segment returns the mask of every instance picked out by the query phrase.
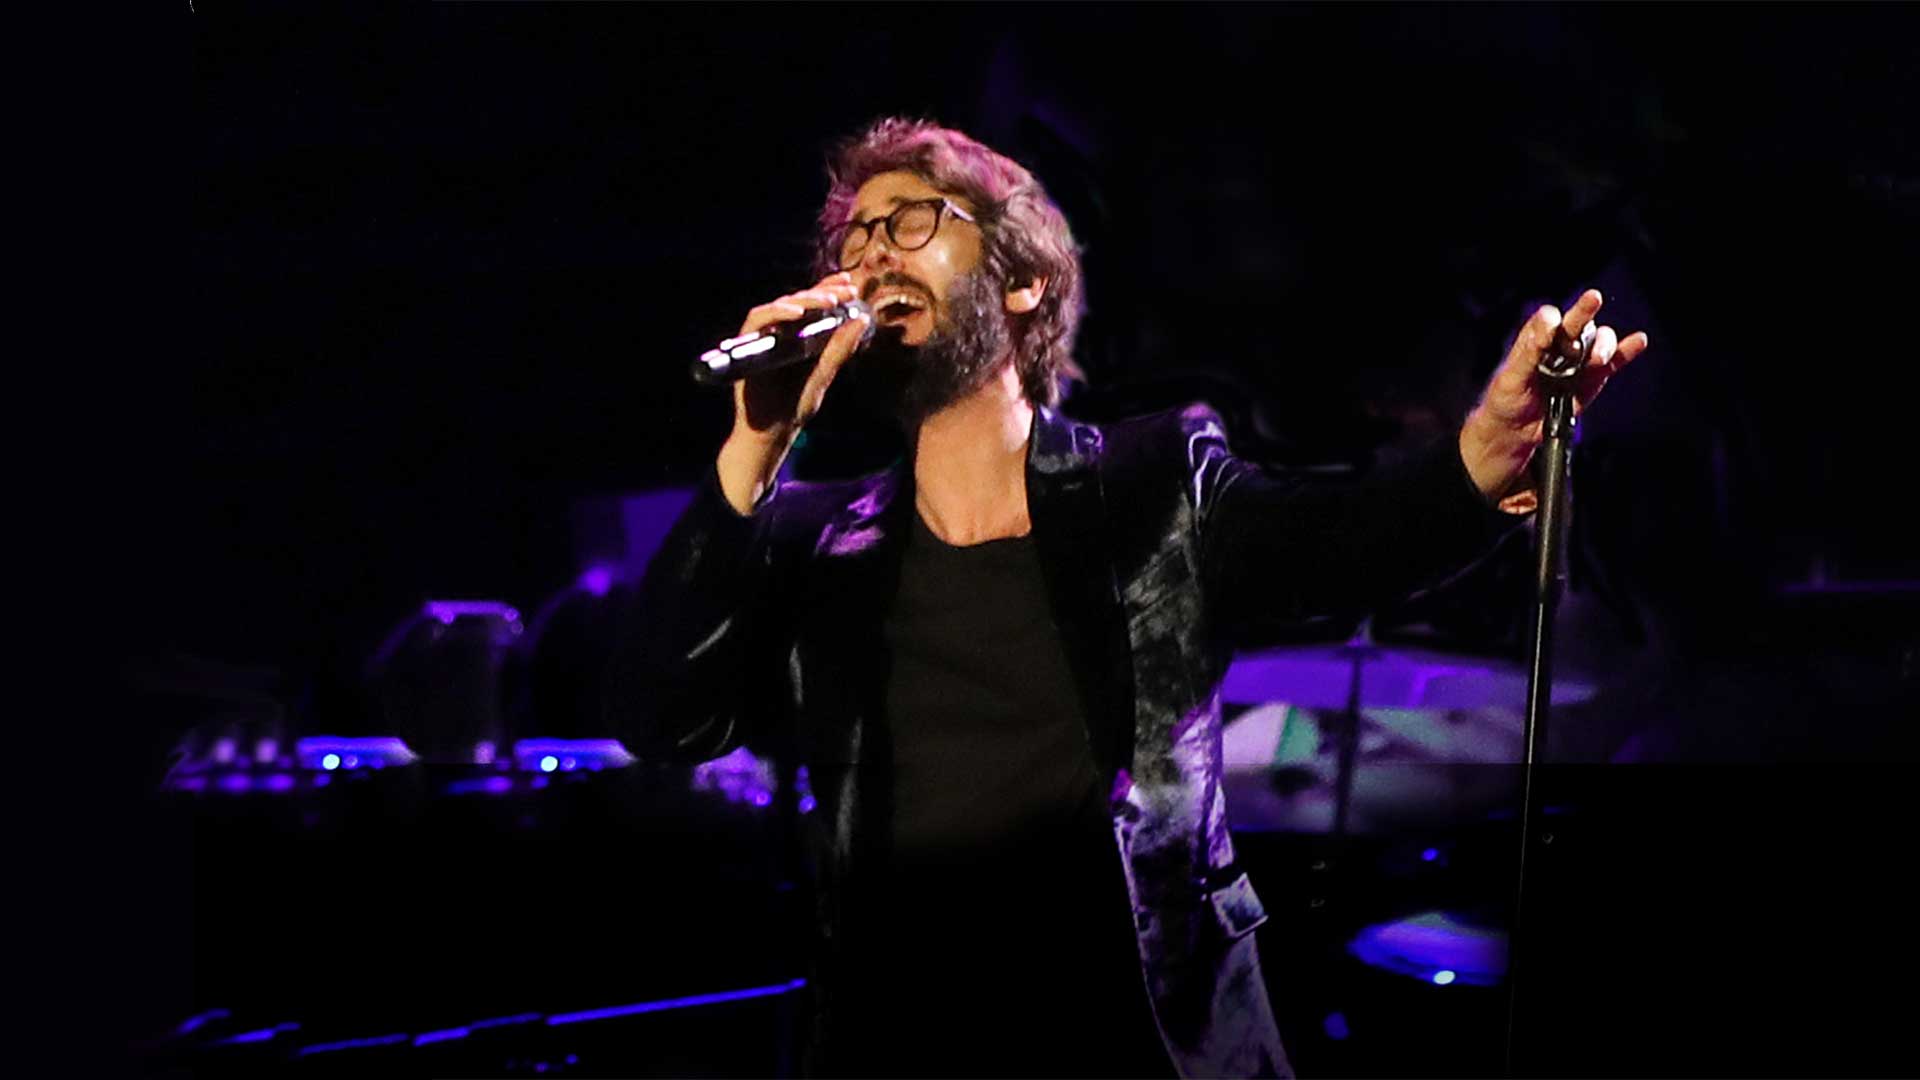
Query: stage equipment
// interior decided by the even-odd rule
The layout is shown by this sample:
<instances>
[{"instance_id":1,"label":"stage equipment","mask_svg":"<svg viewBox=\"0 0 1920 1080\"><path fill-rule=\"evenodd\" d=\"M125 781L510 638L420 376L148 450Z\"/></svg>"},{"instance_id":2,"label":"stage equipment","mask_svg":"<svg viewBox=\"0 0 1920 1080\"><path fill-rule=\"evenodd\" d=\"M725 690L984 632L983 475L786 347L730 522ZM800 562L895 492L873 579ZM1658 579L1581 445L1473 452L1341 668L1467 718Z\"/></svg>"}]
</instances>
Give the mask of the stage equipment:
<instances>
[{"instance_id":1,"label":"stage equipment","mask_svg":"<svg viewBox=\"0 0 1920 1080\"><path fill-rule=\"evenodd\" d=\"M366 679L380 715L375 729L399 737L429 762L452 764L490 764L514 733L507 730L502 677L512 645L524 631L516 608L494 601L430 601L396 626L367 662Z\"/></svg>"},{"instance_id":2,"label":"stage equipment","mask_svg":"<svg viewBox=\"0 0 1920 1080\"><path fill-rule=\"evenodd\" d=\"M1225 736L1229 772L1238 760L1250 766L1264 749L1269 768L1283 764L1280 745L1288 724L1326 725L1340 741L1332 782L1333 834L1344 835L1350 830L1353 781L1363 741L1370 738L1407 748L1403 760L1436 763L1510 764L1519 761L1523 734L1518 722L1508 722L1508 712L1526 697L1528 671L1512 661L1374 643L1369 623L1363 622L1353 638L1343 644L1287 647L1240 654L1230 665L1221 688L1225 703L1264 706L1283 704L1317 711L1312 719L1270 708L1254 709L1229 723ZM1593 697L1595 686L1570 680L1553 690L1555 704L1574 704ZM1317 787L1321 778L1313 775L1303 786Z\"/></svg>"},{"instance_id":3,"label":"stage equipment","mask_svg":"<svg viewBox=\"0 0 1920 1080\"><path fill-rule=\"evenodd\" d=\"M1524 727L1520 816L1520 846L1509 962L1508 994L1507 1071L1512 1074L1515 1039L1514 1025L1520 984L1527 862L1535 834L1535 767L1538 748L1544 745L1552 682L1551 665L1554 619L1565 577L1563 552L1568 508L1569 466L1576 421L1574 391L1587 363L1597 331L1591 320L1578 337L1569 336L1563 327L1556 329L1554 342L1537 366L1536 377L1546 403L1541 445L1534 457L1539 508L1535 528L1534 612L1529 634L1530 670Z\"/></svg>"}]
</instances>

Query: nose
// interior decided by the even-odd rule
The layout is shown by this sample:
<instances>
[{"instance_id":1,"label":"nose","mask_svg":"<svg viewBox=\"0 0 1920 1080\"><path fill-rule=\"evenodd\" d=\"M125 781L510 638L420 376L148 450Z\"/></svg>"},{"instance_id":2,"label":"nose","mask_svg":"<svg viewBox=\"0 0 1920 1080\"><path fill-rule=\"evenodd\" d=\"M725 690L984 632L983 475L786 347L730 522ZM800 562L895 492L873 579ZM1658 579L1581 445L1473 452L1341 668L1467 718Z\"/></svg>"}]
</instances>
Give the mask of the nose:
<instances>
[{"instance_id":1,"label":"nose","mask_svg":"<svg viewBox=\"0 0 1920 1080\"><path fill-rule=\"evenodd\" d=\"M889 271L897 270L901 265L900 255L887 235L883 225L874 229L856 264L851 270L858 284L864 285L866 281Z\"/></svg>"}]
</instances>

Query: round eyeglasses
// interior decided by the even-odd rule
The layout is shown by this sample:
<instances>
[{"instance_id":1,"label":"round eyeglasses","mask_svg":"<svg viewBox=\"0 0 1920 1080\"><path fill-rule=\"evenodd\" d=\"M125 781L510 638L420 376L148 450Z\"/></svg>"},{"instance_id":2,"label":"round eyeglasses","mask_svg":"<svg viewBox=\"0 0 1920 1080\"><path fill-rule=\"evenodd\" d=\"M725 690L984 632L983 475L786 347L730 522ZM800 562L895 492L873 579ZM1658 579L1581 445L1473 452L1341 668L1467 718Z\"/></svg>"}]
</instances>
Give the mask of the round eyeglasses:
<instances>
[{"instance_id":1,"label":"round eyeglasses","mask_svg":"<svg viewBox=\"0 0 1920 1080\"><path fill-rule=\"evenodd\" d=\"M896 251L916 251L930 243L940 227L942 215L949 212L963 221L977 222L973 216L943 196L901 203L889 214L864 221L853 221L841 226L834 237L830 249L838 252L838 267L843 271L854 269L864 255L876 227L884 223L888 241Z\"/></svg>"}]
</instances>

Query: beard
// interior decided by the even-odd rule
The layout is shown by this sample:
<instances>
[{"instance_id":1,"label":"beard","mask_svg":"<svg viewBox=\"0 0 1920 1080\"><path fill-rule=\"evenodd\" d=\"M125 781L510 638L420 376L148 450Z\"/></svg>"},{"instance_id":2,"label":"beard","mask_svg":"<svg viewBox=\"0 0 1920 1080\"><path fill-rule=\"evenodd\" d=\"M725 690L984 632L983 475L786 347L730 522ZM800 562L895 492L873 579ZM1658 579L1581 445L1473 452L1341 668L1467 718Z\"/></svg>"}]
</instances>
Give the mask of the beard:
<instances>
[{"instance_id":1,"label":"beard","mask_svg":"<svg viewBox=\"0 0 1920 1080\"><path fill-rule=\"evenodd\" d=\"M848 385L830 390L829 399L843 390L862 414L888 417L910 430L928 417L975 392L992 380L1010 351L1011 337L998 284L981 270L956 279L935 326L925 342L917 346L903 344L898 329L880 328L864 351L852 361L841 375ZM920 286L918 282L890 276L875 283Z\"/></svg>"}]
</instances>

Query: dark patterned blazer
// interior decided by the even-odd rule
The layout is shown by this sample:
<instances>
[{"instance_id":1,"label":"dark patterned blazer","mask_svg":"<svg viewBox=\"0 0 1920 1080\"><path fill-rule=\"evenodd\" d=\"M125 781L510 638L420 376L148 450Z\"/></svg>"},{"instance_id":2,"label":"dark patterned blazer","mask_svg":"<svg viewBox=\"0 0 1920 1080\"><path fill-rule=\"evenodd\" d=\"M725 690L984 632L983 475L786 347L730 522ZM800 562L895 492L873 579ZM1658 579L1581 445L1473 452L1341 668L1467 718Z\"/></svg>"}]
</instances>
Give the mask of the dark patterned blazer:
<instances>
[{"instance_id":1,"label":"dark patterned blazer","mask_svg":"<svg viewBox=\"0 0 1920 1080\"><path fill-rule=\"evenodd\" d=\"M1114 844L1130 894L1143 977L1168 1055L1184 1077L1288 1076L1252 933L1268 916L1235 858L1222 796L1221 681L1234 649L1273 626L1320 616L1358 614L1437 582L1487 552L1516 519L1491 507L1473 486L1451 438L1355 486L1335 487L1280 478L1232 454L1218 416L1199 405L1099 428L1038 409L1028 450L1027 499L1051 606L1083 704L1094 760L1110 784ZM653 560L636 594L609 674L607 701L611 726L641 756L707 760L744 744L806 764L818 806L805 820L818 918L813 1045L832 1042L835 956L847 888L878 848L890 781L885 744L882 623L913 512L911 468L904 465L850 482L781 484L746 517L731 509L711 472Z\"/></svg>"}]
</instances>

